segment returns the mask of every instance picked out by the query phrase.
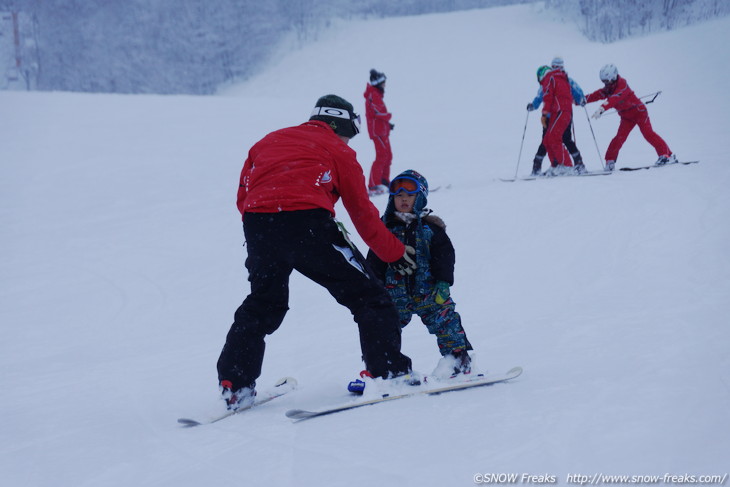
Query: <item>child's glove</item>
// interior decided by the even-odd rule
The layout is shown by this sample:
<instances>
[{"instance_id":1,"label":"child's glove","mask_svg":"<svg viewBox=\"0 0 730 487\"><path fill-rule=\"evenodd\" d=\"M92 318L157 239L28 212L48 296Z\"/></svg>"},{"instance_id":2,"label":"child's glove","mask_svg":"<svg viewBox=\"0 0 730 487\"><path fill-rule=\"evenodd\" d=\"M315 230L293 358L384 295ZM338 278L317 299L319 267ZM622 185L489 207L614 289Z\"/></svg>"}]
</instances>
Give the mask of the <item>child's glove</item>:
<instances>
[{"instance_id":1,"label":"child's glove","mask_svg":"<svg viewBox=\"0 0 730 487\"><path fill-rule=\"evenodd\" d=\"M605 112L605 108L604 106L600 106L594 113L592 116L592 118L596 119L596 120L600 118L603 113Z\"/></svg>"},{"instance_id":2,"label":"child's glove","mask_svg":"<svg viewBox=\"0 0 730 487\"><path fill-rule=\"evenodd\" d=\"M438 281L435 286L434 299L437 304L442 305L450 298L450 286L447 282L443 281Z\"/></svg>"}]
</instances>

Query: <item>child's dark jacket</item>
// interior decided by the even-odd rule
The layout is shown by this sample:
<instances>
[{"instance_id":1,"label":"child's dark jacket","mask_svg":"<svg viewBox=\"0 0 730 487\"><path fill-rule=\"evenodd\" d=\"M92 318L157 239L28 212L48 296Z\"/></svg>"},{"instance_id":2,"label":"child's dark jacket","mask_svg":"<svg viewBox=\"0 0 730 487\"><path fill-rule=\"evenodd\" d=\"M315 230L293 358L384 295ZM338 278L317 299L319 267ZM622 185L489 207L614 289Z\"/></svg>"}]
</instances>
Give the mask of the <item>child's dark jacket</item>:
<instances>
[{"instance_id":1,"label":"child's dark jacket","mask_svg":"<svg viewBox=\"0 0 730 487\"><path fill-rule=\"evenodd\" d=\"M430 214L407 223L394 214L386 216L385 226L406 245L413 247L416 251L415 260L418 266L414 274L410 276L402 276L397 273L371 251L368 252L367 261L378 278L383 281L390 294L425 297L433 293L436 281L444 281L452 286L454 282L455 250L445 230L445 223L438 217Z\"/></svg>"}]
</instances>

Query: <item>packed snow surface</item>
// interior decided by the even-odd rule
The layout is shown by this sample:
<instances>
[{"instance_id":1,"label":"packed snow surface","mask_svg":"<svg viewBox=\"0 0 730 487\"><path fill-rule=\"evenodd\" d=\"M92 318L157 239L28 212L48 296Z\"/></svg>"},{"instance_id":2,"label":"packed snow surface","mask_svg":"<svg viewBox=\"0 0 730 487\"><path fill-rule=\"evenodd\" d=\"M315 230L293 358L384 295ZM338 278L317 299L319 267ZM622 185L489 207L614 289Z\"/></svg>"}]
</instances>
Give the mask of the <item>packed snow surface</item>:
<instances>
[{"instance_id":1,"label":"packed snow surface","mask_svg":"<svg viewBox=\"0 0 730 487\"><path fill-rule=\"evenodd\" d=\"M0 391L0 484L7 486L204 486L227 485L326 486L469 486L493 474L532 474L565 485L577 475L725 475L730 451L730 167L727 148L730 65L730 18L607 45L588 42L571 26L550 18L539 6L516 6L448 14L338 24L310 46L284 55L256 78L212 97L0 92L0 277ZM299 389L260 408L213 425L184 430L175 422L178 417L206 418L224 412L218 396L215 364L234 312L248 291L241 222L234 203L239 173L249 147L269 131L305 121L317 97L337 92L363 111L363 93L371 67L388 74L385 102L393 113L393 173L415 168L441 189L429 196L429 206L444 219L457 251L456 283L452 291L481 371L502 372L518 364L526 371L513 382L443 395L400 400L294 424L283 413L290 408L314 408L349 400L344 386L362 369L357 332L350 314L315 284L296 274L291 279L291 309L278 332L269 337L260 388L266 389L282 376L296 376ZM569 74L588 92L600 87L599 67L613 62L638 95L663 91L649 109L654 127L682 160L701 160L700 164L587 178L505 183L498 178L527 174L540 137L538 114L524 111L537 89L535 69L561 54ZM594 104L574 110L576 138L590 171L601 170L600 156L617 129L618 116L607 114L588 125ZM440 360L435 340L416 319L403 331L404 350L419 371L428 375ZM622 150L617 167L651 164L657 156L636 129ZM365 134L351 141L366 172L375 152ZM341 204L337 216L354 230ZM387 197L372 200L383 211Z\"/></svg>"}]
</instances>

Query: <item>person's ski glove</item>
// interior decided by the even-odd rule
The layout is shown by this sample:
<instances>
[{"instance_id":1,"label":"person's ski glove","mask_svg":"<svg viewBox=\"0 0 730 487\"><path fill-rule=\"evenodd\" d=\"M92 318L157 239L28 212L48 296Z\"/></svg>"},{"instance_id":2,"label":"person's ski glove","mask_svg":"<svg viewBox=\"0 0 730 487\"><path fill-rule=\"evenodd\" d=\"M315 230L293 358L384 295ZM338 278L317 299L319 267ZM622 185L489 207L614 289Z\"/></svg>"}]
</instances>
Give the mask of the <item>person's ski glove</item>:
<instances>
[{"instance_id":1,"label":"person's ski glove","mask_svg":"<svg viewBox=\"0 0 730 487\"><path fill-rule=\"evenodd\" d=\"M587 101L586 97L582 97L580 101L579 100L579 105L583 107L587 104Z\"/></svg>"},{"instance_id":2,"label":"person's ski glove","mask_svg":"<svg viewBox=\"0 0 730 487\"><path fill-rule=\"evenodd\" d=\"M450 286L447 282L443 281L437 281L435 287L434 295L434 299L437 304L442 305L450 298Z\"/></svg>"},{"instance_id":3,"label":"person's ski glove","mask_svg":"<svg viewBox=\"0 0 730 487\"><path fill-rule=\"evenodd\" d=\"M527 111L532 111L536 109L531 101L529 104L528 102L527 108L526 106Z\"/></svg>"},{"instance_id":4,"label":"person's ski glove","mask_svg":"<svg viewBox=\"0 0 730 487\"><path fill-rule=\"evenodd\" d=\"M388 124L390 125L390 130L393 131L395 126L393 123Z\"/></svg>"},{"instance_id":5,"label":"person's ski glove","mask_svg":"<svg viewBox=\"0 0 730 487\"><path fill-rule=\"evenodd\" d=\"M396 261L389 264L391 268L397 272L401 275L411 275L417 267L416 262L408 255L415 255L415 250L413 247L406 245L405 247L405 251L402 257Z\"/></svg>"},{"instance_id":6,"label":"person's ski glove","mask_svg":"<svg viewBox=\"0 0 730 487\"><path fill-rule=\"evenodd\" d=\"M600 106L594 113L592 116L592 118L596 119L596 120L600 118L603 113L605 112L605 108L602 106Z\"/></svg>"}]
</instances>

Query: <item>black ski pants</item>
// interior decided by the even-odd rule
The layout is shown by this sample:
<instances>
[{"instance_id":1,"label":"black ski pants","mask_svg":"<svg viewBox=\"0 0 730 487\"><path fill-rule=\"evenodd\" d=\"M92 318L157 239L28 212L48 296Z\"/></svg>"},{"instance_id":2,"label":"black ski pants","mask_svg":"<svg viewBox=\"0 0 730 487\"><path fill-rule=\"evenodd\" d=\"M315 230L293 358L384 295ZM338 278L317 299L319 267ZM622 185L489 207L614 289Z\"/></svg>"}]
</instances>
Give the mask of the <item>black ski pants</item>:
<instances>
[{"instance_id":1,"label":"black ski pants","mask_svg":"<svg viewBox=\"0 0 730 487\"><path fill-rule=\"evenodd\" d=\"M248 252L246 261L251 291L237 311L217 364L219 380L230 380L235 390L253 385L260 375L265 349L265 336L271 334L279 328L288 310L290 274L295 270L326 288L336 301L350 310L358 326L363 360L368 370L375 376L399 375L411 371L411 360L400 352L401 340L399 318L396 308L382 285L367 268L361 254L349 246L329 212L322 209L271 213L245 213L243 226ZM311 337L311 347L327 337ZM329 353L337 353L336 348L328 347Z\"/></svg>"}]
</instances>

